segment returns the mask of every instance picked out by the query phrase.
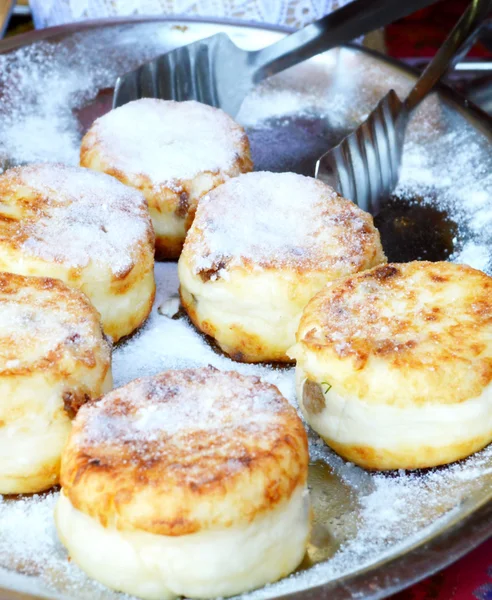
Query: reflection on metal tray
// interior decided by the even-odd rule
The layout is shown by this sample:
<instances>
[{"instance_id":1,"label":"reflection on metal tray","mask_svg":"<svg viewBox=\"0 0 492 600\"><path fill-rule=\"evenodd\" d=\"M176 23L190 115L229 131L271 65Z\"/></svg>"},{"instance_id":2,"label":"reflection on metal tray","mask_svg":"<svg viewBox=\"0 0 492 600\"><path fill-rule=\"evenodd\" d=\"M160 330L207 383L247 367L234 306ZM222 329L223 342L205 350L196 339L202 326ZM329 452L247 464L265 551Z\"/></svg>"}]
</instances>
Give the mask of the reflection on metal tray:
<instances>
[{"instance_id":1,"label":"reflection on metal tray","mask_svg":"<svg viewBox=\"0 0 492 600\"><path fill-rule=\"evenodd\" d=\"M314 511L313 533L305 561L297 574L249 595L251 599L294 595L305 598L380 598L406 586L454 560L488 536L492 514L492 447L458 464L418 473L370 474L339 459L310 432L311 469L310 482ZM110 109L111 88L116 76L170 48L223 31L248 50L274 42L284 30L233 23L156 18L87 23L37 32L0 43L0 159L2 166L43 160L78 163L78 141L93 119ZM399 187L376 218L389 260L450 259L492 272L492 158L490 149L492 126L486 115L443 87L424 103L410 125ZM246 99L238 119L248 130L256 169L313 174L315 159L362 120L390 86L403 95L414 77L406 68L360 48L346 47L321 56L269 80ZM0 501L0 593L5 599L34 596L100 600L119 597L91 582L70 563L55 537L50 519L56 492L41 497ZM218 354L182 319L172 320L155 310L142 332L114 350L114 379L117 386L137 377L170 368L204 364L258 374L276 385L294 403L293 370L237 364ZM156 307L177 292L176 266L170 262L156 266L158 289Z\"/></svg>"},{"instance_id":2,"label":"reflection on metal tray","mask_svg":"<svg viewBox=\"0 0 492 600\"><path fill-rule=\"evenodd\" d=\"M447 77L445 81L451 84L454 89L473 102L490 115L492 115L492 60L476 60L470 59L459 63L454 70ZM414 60L409 60L404 61L408 64L421 70L425 67L429 60L418 59Z\"/></svg>"}]
</instances>

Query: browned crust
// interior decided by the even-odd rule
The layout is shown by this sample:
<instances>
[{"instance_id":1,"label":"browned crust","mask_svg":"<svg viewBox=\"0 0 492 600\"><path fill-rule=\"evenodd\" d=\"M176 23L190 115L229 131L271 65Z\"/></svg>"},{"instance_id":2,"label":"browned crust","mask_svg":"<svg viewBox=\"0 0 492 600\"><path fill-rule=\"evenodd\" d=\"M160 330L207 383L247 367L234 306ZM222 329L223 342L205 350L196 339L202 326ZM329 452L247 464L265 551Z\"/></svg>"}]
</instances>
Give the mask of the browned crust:
<instances>
[{"instance_id":1,"label":"browned crust","mask_svg":"<svg viewBox=\"0 0 492 600\"><path fill-rule=\"evenodd\" d=\"M62 397L64 410L72 420L76 415L79 409L86 403L93 399L91 394L87 392L83 392L82 390L68 390L62 393Z\"/></svg>"},{"instance_id":2,"label":"browned crust","mask_svg":"<svg viewBox=\"0 0 492 600\"><path fill-rule=\"evenodd\" d=\"M243 128L236 124L234 126L242 132L235 158L228 167L217 171L201 171L196 177L204 175L210 176L212 183L208 189L204 190L197 196L193 189L195 178L187 180L176 178L168 186L162 185L158 189L150 177L142 173L127 173L116 167L110 155L105 155L100 146L97 121L83 138L80 151L80 166L104 172L113 176L123 183L139 190L144 194L151 210L163 214L170 214L184 221L185 232L191 227L198 202L201 197L226 181L229 177L234 177L242 173L250 172L253 168L249 140ZM177 259L181 252L185 236L175 237L158 235L156 239L156 260L163 260Z\"/></svg>"},{"instance_id":3,"label":"browned crust","mask_svg":"<svg viewBox=\"0 0 492 600\"><path fill-rule=\"evenodd\" d=\"M0 217L0 243L9 247L15 250L19 250L29 237L29 232L27 228L22 227L22 223L17 215L13 216L9 216L2 214ZM28 194L24 194L16 199L16 203L23 221L28 223L41 217L46 216L46 198L44 194L36 193L30 189ZM4 198L15 197L22 186L22 168L9 169L7 173L0 175L0 198Z\"/></svg>"},{"instance_id":4,"label":"browned crust","mask_svg":"<svg viewBox=\"0 0 492 600\"><path fill-rule=\"evenodd\" d=\"M180 287L179 291L182 306L185 310L191 322L198 331L214 339L214 340L221 350L236 362L249 363L272 362L288 364L293 364L293 361L283 352L274 352L271 347L263 341L260 337L250 333L240 326L236 325L231 325L229 329L234 333L234 339L237 340L237 344L233 346L222 343L217 335L217 329L209 320L201 320L198 316L193 300L188 302Z\"/></svg>"},{"instance_id":5,"label":"browned crust","mask_svg":"<svg viewBox=\"0 0 492 600\"><path fill-rule=\"evenodd\" d=\"M148 264L152 270L154 266L153 256L156 238L152 224L149 218L145 239L140 240L138 244L133 249L133 262L123 271L112 274L111 281L111 289L112 293L123 294L127 292L135 283L135 279L140 280L142 276L141 269L143 265Z\"/></svg>"},{"instance_id":6,"label":"browned crust","mask_svg":"<svg viewBox=\"0 0 492 600\"><path fill-rule=\"evenodd\" d=\"M177 385L201 386L223 375L211 367L203 369L166 372L152 378L137 381L113 392L101 402L90 403L82 408L75 419L72 433L62 459L61 482L64 490L74 507L97 519L105 526L112 524L121 529L142 530L157 534L174 536L190 534L205 529L222 528L248 522L290 497L294 490L306 483L308 459L307 437L299 417L274 386L262 382L257 378L246 378L258 390L269 390L278 400L278 408L262 439L250 429L235 424L233 431L221 432L196 429L187 433L186 444L173 444L173 438L162 433L158 440L148 441L138 447L115 440L109 444L84 442L88 420L96 413L123 419L136 408L122 394L130 385L139 399L153 404L166 401ZM227 376L232 389L242 389L244 377L231 371ZM231 459L235 460L235 469L228 467ZM229 448L226 457L223 447Z\"/></svg>"},{"instance_id":7,"label":"browned crust","mask_svg":"<svg viewBox=\"0 0 492 600\"><path fill-rule=\"evenodd\" d=\"M126 315L125 322L126 327L130 332L121 336L121 327L119 323L117 323L113 326L108 324L105 328L105 332L115 343L123 340L133 335L144 325L151 313L155 299L156 291L156 285L154 280L152 292L147 301L145 310L143 313L139 312L138 314L134 313L130 315Z\"/></svg>"},{"instance_id":8,"label":"browned crust","mask_svg":"<svg viewBox=\"0 0 492 600\"><path fill-rule=\"evenodd\" d=\"M194 271L206 283L223 268L227 270L240 268L245 273L252 272L260 267L264 270L280 270L293 273L299 276L307 273L324 272L327 281L366 269L387 261L382 247L379 233L374 224L372 216L361 209L352 202L342 197L328 186L316 180L319 190L319 213L320 227L317 234L322 232L323 217L329 216L333 218L334 231L338 237L338 243L344 247L343 258L332 256L323 243L312 244L309 249L303 248L304 254L287 249L290 240L286 239L286 252L276 251L271 257L263 256L254 261L249 256L235 256L224 254L217 256L210 267L206 269L198 269ZM220 223L222 219L222 208L218 202L199 205L192 229L187 236L184 253L189 264L194 266L194 257L201 258L209 255L208 237L214 235L214 222ZM227 185L214 189L212 197L216 198L227 193ZM354 227L354 221L360 222L362 226ZM274 224L276 215L272 213L271 217Z\"/></svg>"},{"instance_id":9,"label":"browned crust","mask_svg":"<svg viewBox=\"0 0 492 600\"><path fill-rule=\"evenodd\" d=\"M77 290L69 287L59 280L48 278L30 277L0 272L0 307L5 298L15 302L15 296L19 293L23 293L22 303L29 302L41 315L43 310L50 310L53 305L64 307L67 315L69 315L68 323L75 323L85 320L91 321L94 332L100 332L100 340L97 352L102 351L106 359L108 370L110 363L110 348L103 335L98 313L84 294ZM96 349L67 326L67 336L37 361L26 362L21 359L18 365L10 369L2 368L1 377L15 377L31 375L35 372L44 372L49 369L63 379L70 379L73 367L72 360L76 360L87 368L92 369L97 365ZM0 355L4 364L9 360L15 360L25 355L31 345L36 345L37 341L26 328L25 336L16 336L0 335ZM67 356L72 357L67 365L63 359ZM44 292L49 292L49 296L45 296Z\"/></svg>"},{"instance_id":10,"label":"browned crust","mask_svg":"<svg viewBox=\"0 0 492 600\"><path fill-rule=\"evenodd\" d=\"M371 392L370 367L372 360L383 361L391 370L413 384L405 388L413 403L426 403L432 401L452 404L478 396L492 381L492 278L468 266L449 263L414 262L378 266L368 271L333 282L312 299L305 310L298 331L298 340L306 350L315 354L332 366L335 372L325 375L346 392L368 398ZM352 365L343 382L333 366L337 361L347 361Z\"/></svg>"},{"instance_id":11,"label":"browned crust","mask_svg":"<svg viewBox=\"0 0 492 600\"><path fill-rule=\"evenodd\" d=\"M53 199L45 192L38 191L26 185L23 179L24 169L31 171L47 168L45 164L34 164L26 167L20 167L12 168L0 176L0 198L6 199L10 198L14 199L13 205L20 210L16 216L0 215L0 244L17 252L23 253L23 245L30 236L30 225L41 218L49 216L49 210L53 210ZM121 282L125 280L130 281L132 273L136 264L140 264L145 257L154 247L154 233L146 207L142 206L141 216L147 221L146 235L133 250L133 262L123 271L112 274L111 281L124 292L125 288ZM67 269L67 281L76 285L81 275L81 269L77 268ZM63 257L53 258L52 262L63 262ZM52 166L58 169L67 167L63 165L57 164ZM63 206L63 197L58 205Z\"/></svg>"},{"instance_id":12,"label":"browned crust","mask_svg":"<svg viewBox=\"0 0 492 600\"><path fill-rule=\"evenodd\" d=\"M0 198L16 197L16 203L20 210L22 217L27 220L36 219L45 216L47 207L46 194L27 188L26 184L22 182L22 176L24 167L15 167L0 175ZM17 215L8 215L2 214L0 217L0 238L4 244L10 241L13 248L17 248L26 240L28 236L24 230L19 227L19 219ZM37 165L30 165L26 168L30 170L36 169Z\"/></svg>"},{"instance_id":13,"label":"browned crust","mask_svg":"<svg viewBox=\"0 0 492 600\"><path fill-rule=\"evenodd\" d=\"M411 470L434 467L451 463L465 458L482 449L490 443L492 434L472 438L464 442L437 447L422 445L398 451L390 451L386 449L368 446L341 444L325 438L325 442L336 452L345 459L359 466L369 470L393 470L400 469Z\"/></svg>"},{"instance_id":14,"label":"browned crust","mask_svg":"<svg viewBox=\"0 0 492 600\"><path fill-rule=\"evenodd\" d=\"M12 169L0 177L0 195L6 203L10 203L16 212L16 218L0 218L0 245L6 254L0 253L0 269L7 271L18 271L16 257L25 255L26 251L22 245L32 236L32 227L41 217L53 215L58 210L63 211L66 200L61 193L59 198L55 192L43 191L42 193L24 183L25 171L35 172L39 169L47 170L47 166L43 164ZM114 271L110 268L106 270L107 280L101 284L107 286L108 295L120 296L125 294L140 282L149 269L154 269L154 233L147 207L142 198L138 198L140 203L137 214L145 225L145 231L140 239L129 249L131 258L122 270ZM98 282L88 280L88 276L84 267L72 267L64 263L63 248L59 257L55 255L48 259L33 256L33 262L29 262L29 273L36 276L53 273L53 264L60 263L63 270L56 270L56 274L73 288L85 289L94 298L91 293L92 285ZM103 323L106 332L117 342L123 335L131 333L129 329L107 321L105 314ZM131 315L131 327L136 330L145 320L151 309L153 294L143 315ZM53 165L54 169L68 169L62 165ZM122 205L121 210L126 212L129 208ZM56 250L56 240L52 245ZM70 177L70 169L66 174Z\"/></svg>"}]
</instances>

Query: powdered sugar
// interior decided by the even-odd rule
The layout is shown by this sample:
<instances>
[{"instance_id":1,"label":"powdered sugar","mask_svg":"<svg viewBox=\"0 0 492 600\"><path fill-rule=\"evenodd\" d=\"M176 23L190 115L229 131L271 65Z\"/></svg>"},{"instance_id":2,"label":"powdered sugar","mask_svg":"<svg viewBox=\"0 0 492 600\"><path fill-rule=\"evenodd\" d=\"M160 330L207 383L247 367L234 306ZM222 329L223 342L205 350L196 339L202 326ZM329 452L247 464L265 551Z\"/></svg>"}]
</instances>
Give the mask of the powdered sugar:
<instances>
[{"instance_id":1,"label":"powdered sugar","mask_svg":"<svg viewBox=\"0 0 492 600\"><path fill-rule=\"evenodd\" d=\"M20 49L13 54L0 56L0 84L3 94L1 101L2 111L2 119L0 125L0 155L6 164L55 160L77 164L78 160L77 141L77 123L68 100L80 90L79 73L65 68L61 70L56 69L56 64L64 64L70 56L61 48L55 55L55 47L48 44L40 44ZM40 90L50 90L44 93Z\"/></svg>"},{"instance_id":2,"label":"powdered sugar","mask_svg":"<svg viewBox=\"0 0 492 600\"><path fill-rule=\"evenodd\" d=\"M266 598L285 593L291 593L349 574L355 568L360 572L372 564L376 555L381 561L401 553L415 544L430 540L440 529L458 517L460 503L469 501L486 482L492 486L492 476L487 467L492 462L492 446L470 458L455 465L418 474L407 473L371 475L327 452L323 443L318 440L312 442L310 449L311 457L326 460L331 464L338 476L356 492L358 497L357 524L357 534L343 542L338 552L328 562L316 565L308 572L295 575L264 590L252 594L248 598ZM338 526L349 531L353 529L353 514L346 512Z\"/></svg>"},{"instance_id":3,"label":"powdered sugar","mask_svg":"<svg viewBox=\"0 0 492 600\"><path fill-rule=\"evenodd\" d=\"M263 380L276 386L291 403L295 404L295 392L294 373L292 369L277 369L264 365L255 365L235 362L224 355L218 354L211 347L194 329L185 319L174 320L158 313L158 307L168 300L177 297L178 279L175 265L159 263L156 266L156 277L157 291L153 310L144 327L129 340L116 348L113 357L113 370L115 387L119 387L137 378L151 376L168 369L183 369L210 365L223 371L235 371L245 375L258 375ZM167 339L169 343L162 342Z\"/></svg>"},{"instance_id":4,"label":"powdered sugar","mask_svg":"<svg viewBox=\"0 0 492 600\"><path fill-rule=\"evenodd\" d=\"M114 31L110 28L106 31L88 31L82 35L74 34L67 43L39 42L0 56L0 111L2 115L0 122L0 159L2 168L26 162L59 162L76 165L79 161L79 149L82 123L78 111L97 95L98 90L113 86L117 75L138 65L141 61L154 57L159 51L159 44L152 43L152 36L141 36L137 57L132 43L125 44L124 35L120 47L113 50Z\"/></svg>"},{"instance_id":5,"label":"powdered sugar","mask_svg":"<svg viewBox=\"0 0 492 600\"><path fill-rule=\"evenodd\" d=\"M25 373L25 368L32 369L41 363L46 371L53 360L58 361L64 356L74 360L84 361L84 357L93 352L95 348L106 347L105 353L109 361L110 351L101 337L99 321L96 313L83 296L76 291L66 289L63 284L45 280L0 273L0 373L7 371L14 372L18 369Z\"/></svg>"},{"instance_id":6,"label":"powdered sugar","mask_svg":"<svg viewBox=\"0 0 492 600\"><path fill-rule=\"evenodd\" d=\"M53 517L54 509L59 493L53 492L40 496L36 495L19 500L0 499L0 578L2 586L48 598L65 598L76 597L81 600L110 600L123 597L111 592L85 576L80 570L67 560L66 552L57 537Z\"/></svg>"},{"instance_id":7,"label":"powdered sugar","mask_svg":"<svg viewBox=\"0 0 492 600\"><path fill-rule=\"evenodd\" d=\"M377 232L371 228L367 215L352 204L338 197L333 190L319 181L291 173L274 174L265 172L258 172L243 175L230 180L201 200L186 247L186 251L197 273L208 270L221 264L226 267L218 273L223 276L226 269L248 261L257 266L300 266L323 270L345 270L364 262L366 248L377 243Z\"/></svg>"},{"instance_id":8,"label":"powdered sugar","mask_svg":"<svg viewBox=\"0 0 492 600\"><path fill-rule=\"evenodd\" d=\"M93 262L99 263L110 269L114 274L123 273L132 267L140 245L147 242L150 227L145 200L140 193L120 183L112 177L84 169L57 165L40 165L12 169L3 179L4 199L0 207L0 212L17 211L16 192L28 188L32 198L27 196L21 197L23 211L13 240L17 239L24 253L44 260L62 262L68 266L82 268ZM8 244L11 240L10 236L2 241Z\"/></svg>"},{"instance_id":9,"label":"powdered sugar","mask_svg":"<svg viewBox=\"0 0 492 600\"><path fill-rule=\"evenodd\" d=\"M316 523L322 522L331 541L337 533L341 547L313 546L318 537L316 524L309 553L328 560L253 594L257 598L266 598L333 581L403 551L437 533L465 508L471 510L486 500L491 486L492 452L490 448L457 465L422 474L389 476L371 475L336 458L316 436L311 435L311 458L331 474L331 478L312 482L314 505ZM0 58L0 115L0 152L6 163L40 160L77 163L81 131L108 106L86 113L84 126L77 120L77 111L95 97L99 89L113 84L115 76L167 49L162 40L168 39L173 26L156 23L88 31L58 45L45 42ZM293 169L312 174L316 157L368 112L391 85L401 93L409 83L406 77L347 48L339 52L338 61L320 59L305 79L303 66L270 81L264 92L255 92L244 105L238 120L256 130L251 140L258 168ZM491 228L480 227L490 208L490 146L464 119L442 103L432 99L425 104L412 125L405 150L399 195L409 198L423 197L423 201L446 211L459 226L456 260L462 257L492 271L489 255ZM83 600L107 600L120 597L86 578L68 558L56 537L51 516L57 494L0 503L0 565L35 575L31 578L12 572L0 571L0 584L47 597ZM294 375L292 369L277 370L270 367L239 364L215 353L185 320L173 320L154 311L144 329L114 352L115 385L167 369L213 365L222 369L257 375L274 384L294 404ZM177 293L177 278L174 264L157 265L158 306ZM239 34L255 37L254 29ZM189 39L179 30L181 43Z\"/></svg>"},{"instance_id":10,"label":"powdered sugar","mask_svg":"<svg viewBox=\"0 0 492 600\"><path fill-rule=\"evenodd\" d=\"M78 164L78 154L79 126L73 109L82 104L106 78L100 68L92 69L88 65L80 64L78 69L74 68L70 49L46 43L39 43L18 50L12 54L0 56L0 84L3 94L1 100L2 119L0 125L0 155L5 165L27 162L56 161L72 164Z\"/></svg>"},{"instance_id":11,"label":"powdered sugar","mask_svg":"<svg viewBox=\"0 0 492 600\"><path fill-rule=\"evenodd\" d=\"M485 244L481 244L475 241L467 241L463 246L460 251L456 252L453 258L455 262L468 265L474 268L484 271L491 271L490 266L491 258L489 249Z\"/></svg>"},{"instance_id":12,"label":"powdered sugar","mask_svg":"<svg viewBox=\"0 0 492 600\"><path fill-rule=\"evenodd\" d=\"M164 374L138 380L105 396L103 400L80 411L84 426L77 437L78 443L84 448L102 444L132 446L134 453L139 455L147 451L146 444L161 441L166 442L161 451L169 454L171 448L184 445L188 455L196 451L190 434L196 433L200 435L198 446L202 447L204 434L215 440L220 435L221 442L209 450L233 459L238 438L246 432L251 442L257 435L263 442L282 433L276 425L279 416L286 411L286 404L275 387L266 385L255 378L242 376L234 372L224 373L209 367L204 369L192 369L177 371L168 371Z\"/></svg>"},{"instance_id":13,"label":"powdered sugar","mask_svg":"<svg viewBox=\"0 0 492 600\"><path fill-rule=\"evenodd\" d=\"M131 102L108 113L94 123L90 147L95 143L104 163L122 172L131 179L143 175L148 177L155 188L162 186L179 189L180 182L191 179L202 172L227 172L236 161L238 154L243 153L244 133L225 112L194 102L169 102L149 98Z\"/></svg>"},{"instance_id":14,"label":"powdered sugar","mask_svg":"<svg viewBox=\"0 0 492 600\"><path fill-rule=\"evenodd\" d=\"M4 370L14 370L20 367L25 367L27 363L16 358L24 355L29 348L28 356L31 362L41 359L49 360L50 355L60 344L64 344L74 335L78 341L76 350L80 351L81 344L88 349L97 342L94 338L95 318L92 324L88 319L77 319L76 315L71 315L62 304L63 300L53 294L51 298L52 306L37 304L33 297L29 298L25 296L21 299L18 295L16 303L8 299L0 298L0 373ZM65 350L70 351L68 342ZM53 306L54 301L58 304Z\"/></svg>"},{"instance_id":15,"label":"powdered sugar","mask_svg":"<svg viewBox=\"0 0 492 600\"><path fill-rule=\"evenodd\" d=\"M334 50L324 55L322 60L316 58L301 66L295 67L284 73L279 77L268 79L252 94L246 98L239 112L238 119L244 125L254 127L280 115L316 115L323 114L334 124L341 125L346 119L350 108L343 100L343 92L347 85L352 86L353 82L347 77L344 82L340 82L344 89L333 89L334 78L332 73L327 73L327 63L336 72L339 50Z\"/></svg>"},{"instance_id":16,"label":"powdered sugar","mask_svg":"<svg viewBox=\"0 0 492 600\"><path fill-rule=\"evenodd\" d=\"M446 211L450 220L458 224L459 237L454 240L455 251L451 258L454 262L464 263L492 274L491 250L492 244L492 154L490 150L490 141L485 137L480 137L468 124L454 116L448 108L438 103L437 96L432 96L425 104L426 110L420 110L407 137L400 181L395 194L405 197L421 197L420 202Z\"/></svg>"},{"instance_id":17,"label":"powdered sugar","mask_svg":"<svg viewBox=\"0 0 492 600\"><path fill-rule=\"evenodd\" d=\"M268 598L334 580L370 565L377 559L391 556L432 535L456 516L462 501L475 502L485 497L492 484L492 446L459 464L421 474L372 475L344 461L329 451L324 443L314 434L310 434L310 453L312 461L330 466L332 480L311 481L315 515L315 526L310 554L323 551L324 546L313 545L318 538L317 529L321 525L340 540L340 547L324 554L328 560L252 594L247 598ZM0 566L37 575L35 579L21 578L0 572L0 582L50 597L89 600L108 600L119 596L90 581L73 563L69 563L65 552L57 540L51 516L57 494L0 503ZM157 306L175 294L177 285L176 266L168 263L157 265L156 276L158 287L157 298L151 318L138 334L115 350L113 368L117 385L121 385L139 376L156 374L166 369L213 365L224 370L233 370L261 376L263 380L273 382L291 402L295 403L293 369L274 369L268 366L239 364L214 352L184 319L174 320L157 313ZM142 427L149 433L144 420L150 418L142 413Z\"/></svg>"}]
</instances>

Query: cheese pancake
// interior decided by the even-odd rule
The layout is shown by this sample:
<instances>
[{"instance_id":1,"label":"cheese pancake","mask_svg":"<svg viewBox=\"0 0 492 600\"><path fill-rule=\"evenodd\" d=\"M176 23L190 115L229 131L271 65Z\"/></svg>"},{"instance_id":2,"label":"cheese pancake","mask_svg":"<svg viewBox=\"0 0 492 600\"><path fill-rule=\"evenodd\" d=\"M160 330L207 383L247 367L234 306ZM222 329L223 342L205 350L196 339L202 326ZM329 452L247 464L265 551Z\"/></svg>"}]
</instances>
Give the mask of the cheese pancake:
<instances>
[{"instance_id":1,"label":"cheese pancake","mask_svg":"<svg viewBox=\"0 0 492 600\"><path fill-rule=\"evenodd\" d=\"M211 367L169 372L135 381L80 409L62 461L62 491L56 514L58 531L73 560L91 576L114 589L151 600L182 596L204 598L234 595L279 579L294 570L303 558L310 527L310 519L306 484L308 460L307 439L301 420L276 387L234 372L221 372Z\"/></svg>"},{"instance_id":2,"label":"cheese pancake","mask_svg":"<svg viewBox=\"0 0 492 600\"><path fill-rule=\"evenodd\" d=\"M492 441L492 278L467 266L450 263L413 262L380 266L365 273L342 279L327 286L306 306L297 335L297 343L290 353L297 361L298 392L301 405L311 426L342 456L364 467L375 469L411 469L434 466L458 460L482 448Z\"/></svg>"},{"instance_id":3,"label":"cheese pancake","mask_svg":"<svg viewBox=\"0 0 492 600\"><path fill-rule=\"evenodd\" d=\"M100 314L105 333L115 341L130 334L144 322L151 309L155 292L153 266L154 236L144 197L111 177L84 169L52 164L37 164L12 169L0 176L0 270L25 275L46 276L60 279L72 287L82 290L90 299Z\"/></svg>"},{"instance_id":4,"label":"cheese pancake","mask_svg":"<svg viewBox=\"0 0 492 600\"><path fill-rule=\"evenodd\" d=\"M244 130L222 110L192 101L180 102L145 98L125 104L96 120L81 143L80 165L110 174L124 183L141 191L147 199L156 235L156 259L174 259L179 257L187 231L192 223L198 201L205 194L228 179L252 169L249 142Z\"/></svg>"},{"instance_id":5,"label":"cheese pancake","mask_svg":"<svg viewBox=\"0 0 492 600\"><path fill-rule=\"evenodd\" d=\"M71 420L81 405L111 389L111 349L103 334L98 314L89 301L81 292L74 290L57 280L0 273L0 393L2 400L0 407L0 494L32 493L42 491L58 483L61 453L70 432Z\"/></svg>"},{"instance_id":6,"label":"cheese pancake","mask_svg":"<svg viewBox=\"0 0 492 600\"><path fill-rule=\"evenodd\" d=\"M199 330L214 338L222 350L236 360L247 362L275 361L288 362L287 349L293 345L301 313L307 303L328 281L366 269L385 261L378 231L374 227L371 216L318 180L291 173L257 172L240 176L220 186L200 202L194 223L188 234L178 268L182 303L192 321Z\"/></svg>"}]
</instances>

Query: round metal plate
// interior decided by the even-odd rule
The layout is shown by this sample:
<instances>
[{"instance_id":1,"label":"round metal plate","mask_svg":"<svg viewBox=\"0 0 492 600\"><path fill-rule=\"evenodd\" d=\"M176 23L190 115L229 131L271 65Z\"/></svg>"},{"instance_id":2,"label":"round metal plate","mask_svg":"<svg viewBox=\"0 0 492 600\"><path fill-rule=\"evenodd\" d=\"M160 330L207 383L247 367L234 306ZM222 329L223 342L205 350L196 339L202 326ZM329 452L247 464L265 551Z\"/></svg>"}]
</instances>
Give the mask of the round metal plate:
<instances>
[{"instance_id":1,"label":"round metal plate","mask_svg":"<svg viewBox=\"0 0 492 600\"><path fill-rule=\"evenodd\" d=\"M285 29L214 20L172 19L163 17L87 22L32 33L0 42L0 159L4 166L42 160L76 163L79 138L93 120L111 107L111 88L116 76L167 50L222 31L244 48L255 49L270 44L286 33ZM362 516L359 509L385 478L345 466L339 458L320 448L315 435L311 434L313 460L310 477L315 517L313 538L303 570L293 578L258 592L253 597L352 598L380 599L442 568L476 546L491 533L492 509L492 452L486 450L480 454L481 470L473 463L463 462L461 479L454 488L444 489L446 469L436 470L435 478L443 477L443 485L433 491L434 509L419 508L419 524L411 534L392 531L390 523L387 541L369 556L338 569L322 570L357 538ZM477 266L491 272L492 224L492 159L490 148L492 125L489 117L442 85L438 94L428 100L412 121L404 154L404 166L399 188L376 218L389 260L444 259L475 261ZM361 121L391 86L403 95L415 77L410 69L360 47L348 46L312 60L270 80L246 100L237 119L247 127L257 170L292 170L312 176L316 159ZM57 596L79 600L95 597L95 591L60 587L57 575L36 572L35 577L13 576L0 569L0 597L11 599ZM125 360L161 323L156 311L139 337L115 351L115 382L120 385L144 372L156 372L177 361L176 356L148 356L143 363L137 351L130 367ZM159 264L156 270L161 299L176 291L175 266ZM406 514L415 513L411 505L395 508L388 497L388 506L403 522ZM0 566L31 572L3 552ZM413 475L417 488L429 479L429 472ZM370 526L366 524L367 542L372 543ZM265 376L282 377L267 370ZM181 357L183 366L193 360ZM100 599L111 597L100 591ZM374 528L374 538L382 533Z\"/></svg>"}]
</instances>

